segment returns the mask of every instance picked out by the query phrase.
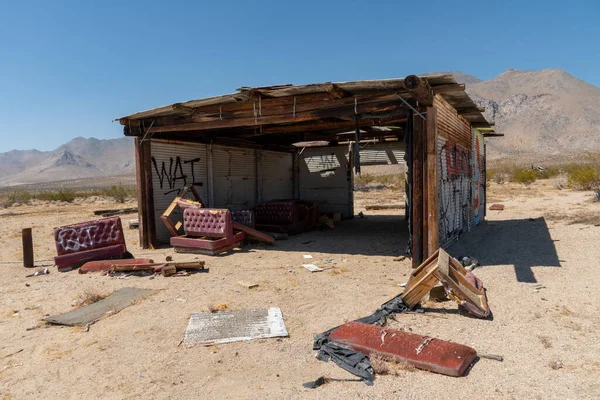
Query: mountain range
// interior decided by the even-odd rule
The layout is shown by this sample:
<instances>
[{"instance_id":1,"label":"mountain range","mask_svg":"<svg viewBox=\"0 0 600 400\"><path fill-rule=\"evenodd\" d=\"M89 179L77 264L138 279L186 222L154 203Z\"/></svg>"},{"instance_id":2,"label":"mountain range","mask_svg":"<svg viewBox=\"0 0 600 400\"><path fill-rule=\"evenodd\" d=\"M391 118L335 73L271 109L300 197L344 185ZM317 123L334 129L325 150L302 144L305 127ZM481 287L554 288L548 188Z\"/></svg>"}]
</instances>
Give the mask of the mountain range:
<instances>
[{"instance_id":1,"label":"mountain range","mask_svg":"<svg viewBox=\"0 0 600 400\"><path fill-rule=\"evenodd\" d=\"M467 92L481 106L485 106L485 115L488 120L495 123L495 130L506 135L500 138L487 139L489 159L508 158L523 162L557 160L568 160L579 157L583 154L600 152L600 88L585 82L560 69L547 69L539 71L522 71L510 69L494 78L485 81L463 72L433 72L424 75L453 73L458 82L465 83ZM35 150L14 150L0 154L0 186L7 186L72 179L114 176L131 176L135 174L133 139L127 137L103 140L92 138L77 137L54 150L46 152Z\"/></svg>"}]
</instances>

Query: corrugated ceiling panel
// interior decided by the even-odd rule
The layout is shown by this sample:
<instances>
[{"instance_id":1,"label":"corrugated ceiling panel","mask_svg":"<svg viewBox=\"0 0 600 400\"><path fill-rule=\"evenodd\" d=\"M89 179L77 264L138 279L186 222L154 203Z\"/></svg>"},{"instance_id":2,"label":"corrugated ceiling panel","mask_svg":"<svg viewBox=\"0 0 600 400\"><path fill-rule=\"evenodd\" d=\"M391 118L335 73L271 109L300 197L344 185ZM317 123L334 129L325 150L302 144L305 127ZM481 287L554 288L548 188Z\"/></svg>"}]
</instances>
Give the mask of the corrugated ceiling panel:
<instances>
[{"instance_id":1,"label":"corrugated ceiling panel","mask_svg":"<svg viewBox=\"0 0 600 400\"><path fill-rule=\"evenodd\" d=\"M366 145L361 145L360 154L360 159L361 165L383 165L404 164L404 156L406 147L404 142L391 142L387 143L370 143Z\"/></svg>"}]
</instances>

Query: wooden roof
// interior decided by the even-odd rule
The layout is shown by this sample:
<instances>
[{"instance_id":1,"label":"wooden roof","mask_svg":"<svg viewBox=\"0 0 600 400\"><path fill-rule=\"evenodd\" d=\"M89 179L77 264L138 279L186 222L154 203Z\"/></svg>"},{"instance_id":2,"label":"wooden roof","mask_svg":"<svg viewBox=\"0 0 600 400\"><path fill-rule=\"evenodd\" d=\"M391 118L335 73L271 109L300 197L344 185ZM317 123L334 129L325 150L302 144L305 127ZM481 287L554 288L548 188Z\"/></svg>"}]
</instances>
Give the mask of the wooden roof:
<instances>
[{"instance_id":1,"label":"wooden roof","mask_svg":"<svg viewBox=\"0 0 600 400\"><path fill-rule=\"evenodd\" d=\"M337 140L337 135L346 132L354 126L354 115L358 116L360 127L375 137L397 134L411 109L431 103L434 95L440 95L476 128L481 129L487 134L494 134L493 129L474 102L465 91L465 85L457 83L453 75L444 75L417 77L413 75L403 79L370 80L347 82L332 82L304 85L282 85L259 87L240 87L236 93L178 103L132 114L119 119L126 135L201 140L225 138L261 143L289 144L304 140ZM391 126L393 129L375 129L382 126Z\"/></svg>"}]
</instances>

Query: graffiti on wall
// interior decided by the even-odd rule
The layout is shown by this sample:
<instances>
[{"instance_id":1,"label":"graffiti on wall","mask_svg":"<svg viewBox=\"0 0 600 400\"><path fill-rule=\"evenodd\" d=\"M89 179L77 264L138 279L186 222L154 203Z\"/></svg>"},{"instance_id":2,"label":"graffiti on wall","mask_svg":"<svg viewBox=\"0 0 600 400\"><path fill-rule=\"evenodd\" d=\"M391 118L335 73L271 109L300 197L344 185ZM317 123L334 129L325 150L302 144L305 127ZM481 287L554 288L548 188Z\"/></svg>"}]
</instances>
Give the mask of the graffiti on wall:
<instances>
[{"instance_id":1,"label":"graffiti on wall","mask_svg":"<svg viewBox=\"0 0 600 400\"><path fill-rule=\"evenodd\" d=\"M447 244L463 232L469 230L472 212L472 175L471 155L469 150L453 141L439 138L438 148L439 172L439 205L440 209L439 222L439 236L441 245Z\"/></svg>"},{"instance_id":2,"label":"graffiti on wall","mask_svg":"<svg viewBox=\"0 0 600 400\"><path fill-rule=\"evenodd\" d=\"M196 178L194 168L194 164L200 162L200 157L188 160L182 160L180 156L170 157L167 170L167 161L162 161L160 169L154 155L151 159L154 169L159 181L160 189L169 189L164 194L166 195L170 193L178 191L182 187L188 185L188 179L190 176L184 173L183 169L183 165L189 164L189 167L191 178L191 182L189 184L196 186L203 186L202 182L197 181ZM179 181L183 184L178 185Z\"/></svg>"}]
</instances>

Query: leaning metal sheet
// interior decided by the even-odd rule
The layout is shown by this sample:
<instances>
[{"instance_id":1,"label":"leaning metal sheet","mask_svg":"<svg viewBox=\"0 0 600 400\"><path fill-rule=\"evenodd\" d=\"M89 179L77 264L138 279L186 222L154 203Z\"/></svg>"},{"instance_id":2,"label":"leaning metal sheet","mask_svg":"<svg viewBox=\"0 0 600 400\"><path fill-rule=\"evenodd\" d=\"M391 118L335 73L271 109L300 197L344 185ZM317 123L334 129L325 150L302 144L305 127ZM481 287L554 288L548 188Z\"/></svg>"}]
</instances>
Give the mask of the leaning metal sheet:
<instances>
[{"instance_id":1,"label":"leaning metal sheet","mask_svg":"<svg viewBox=\"0 0 600 400\"><path fill-rule=\"evenodd\" d=\"M198 344L207 345L240 341L262 338L283 337L288 337L280 308L274 307L267 309L254 309L216 313L204 312L192 314L183 341L184 346L190 346Z\"/></svg>"}]
</instances>

